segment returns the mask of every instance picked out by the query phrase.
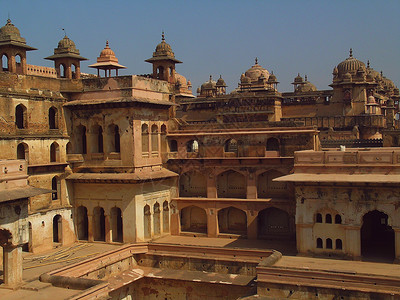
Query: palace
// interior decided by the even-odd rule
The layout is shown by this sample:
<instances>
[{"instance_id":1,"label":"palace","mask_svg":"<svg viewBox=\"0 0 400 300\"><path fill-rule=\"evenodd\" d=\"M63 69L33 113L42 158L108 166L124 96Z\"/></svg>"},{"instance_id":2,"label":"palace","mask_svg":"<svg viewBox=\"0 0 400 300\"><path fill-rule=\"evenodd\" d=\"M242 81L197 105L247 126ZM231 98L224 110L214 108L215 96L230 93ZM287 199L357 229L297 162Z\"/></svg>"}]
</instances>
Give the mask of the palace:
<instances>
[{"instance_id":1,"label":"palace","mask_svg":"<svg viewBox=\"0 0 400 300\"><path fill-rule=\"evenodd\" d=\"M42 276L42 280L56 285L62 276L78 279L89 288L98 287L96 297L107 295L114 299L146 298L139 290L152 285L151 273L157 268L163 281L158 282L166 295L179 286L176 282L186 277L195 280L200 273L209 271L212 277L200 279L201 285L191 286L195 298L218 278L221 293L211 297L233 299L254 294L273 297L281 296L288 292L308 295L310 286L317 286L325 295L342 296L338 283L326 287L322 279L313 285L304 284L297 289L288 282L275 281L267 275L287 252L309 257L333 257L343 259L378 259L393 262L400 260L400 151L399 90L392 81L354 57L353 53L333 68L332 90L318 90L306 77L296 76L293 82L294 92L278 92L278 78L257 62L240 76L238 87L229 93L222 77L215 81L211 77L197 89L197 96L193 96L191 82L175 71L178 60L164 36L147 62L153 66L151 74L119 76L117 70L127 68L120 64L108 41L91 68L97 69L97 75L81 73L81 62L86 61L73 41L65 35L47 59L54 61L54 68L31 65L27 63L27 52L37 50L28 44L10 19L6 25L0 28L0 55L2 59L0 74L0 239L3 250L3 283L11 288L22 283L22 250L37 253L79 241L121 244L121 249L107 255L112 263L103 269L106 275L100 277L101 257L92 261L95 271L82 274L82 267ZM269 241L273 246L265 251L248 249L224 250L208 247L159 246L152 241L167 235ZM354 287L353 292L368 298L373 291ZM167 273L168 269L178 269L177 263L182 263L180 276ZM384 293L400 293L389 282ZM112 276L135 277L122 284ZM256 274L259 285L253 291ZM207 258L200 258L200 253L208 254ZM81 299L90 299L87 292ZM178 298L186 297L180 290Z\"/></svg>"}]
</instances>

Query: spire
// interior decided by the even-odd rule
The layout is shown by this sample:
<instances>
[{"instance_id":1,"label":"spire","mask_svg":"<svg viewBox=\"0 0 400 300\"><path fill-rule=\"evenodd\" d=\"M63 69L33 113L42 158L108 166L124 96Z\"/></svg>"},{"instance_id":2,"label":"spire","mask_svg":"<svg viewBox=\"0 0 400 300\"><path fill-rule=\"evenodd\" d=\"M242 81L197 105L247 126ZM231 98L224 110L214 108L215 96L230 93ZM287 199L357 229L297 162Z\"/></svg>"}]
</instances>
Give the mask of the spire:
<instances>
[{"instance_id":1,"label":"spire","mask_svg":"<svg viewBox=\"0 0 400 300\"><path fill-rule=\"evenodd\" d=\"M369 70L370 66L370 61L368 59L367 63L367 67Z\"/></svg>"},{"instance_id":2,"label":"spire","mask_svg":"<svg viewBox=\"0 0 400 300\"><path fill-rule=\"evenodd\" d=\"M213 81L212 80L212 75L210 75L209 82Z\"/></svg>"},{"instance_id":3,"label":"spire","mask_svg":"<svg viewBox=\"0 0 400 300\"><path fill-rule=\"evenodd\" d=\"M255 61L255 65L258 65L258 58L256 56Z\"/></svg>"},{"instance_id":4,"label":"spire","mask_svg":"<svg viewBox=\"0 0 400 300\"><path fill-rule=\"evenodd\" d=\"M350 58L353 57L353 52L352 48L350 48L350 52L349 56Z\"/></svg>"},{"instance_id":5,"label":"spire","mask_svg":"<svg viewBox=\"0 0 400 300\"><path fill-rule=\"evenodd\" d=\"M162 31L162 41L165 41L165 38L164 31Z\"/></svg>"},{"instance_id":6,"label":"spire","mask_svg":"<svg viewBox=\"0 0 400 300\"><path fill-rule=\"evenodd\" d=\"M9 17L7 20L7 24L11 24L11 19Z\"/></svg>"},{"instance_id":7,"label":"spire","mask_svg":"<svg viewBox=\"0 0 400 300\"><path fill-rule=\"evenodd\" d=\"M307 83L308 80L307 75L305 75L305 80Z\"/></svg>"}]
</instances>

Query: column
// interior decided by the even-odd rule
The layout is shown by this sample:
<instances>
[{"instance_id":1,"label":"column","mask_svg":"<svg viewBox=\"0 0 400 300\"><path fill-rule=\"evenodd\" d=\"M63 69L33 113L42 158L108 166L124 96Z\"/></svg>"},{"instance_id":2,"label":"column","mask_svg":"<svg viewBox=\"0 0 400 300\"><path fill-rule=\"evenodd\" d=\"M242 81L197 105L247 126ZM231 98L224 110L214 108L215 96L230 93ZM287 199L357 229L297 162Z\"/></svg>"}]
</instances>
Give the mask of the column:
<instances>
[{"instance_id":1,"label":"column","mask_svg":"<svg viewBox=\"0 0 400 300\"><path fill-rule=\"evenodd\" d=\"M218 216L217 212L215 208L209 208L211 209L206 209L207 217L207 229L208 237L217 237L219 232L218 231Z\"/></svg>"},{"instance_id":2,"label":"column","mask_svg":"<svg viewBox=\"0 0 400 300\"><path fill-rule=\"evenodd\" d=\"M255 178L256 178L255 174L253 172L249 172L249 174L247 178L247 192L246 190L247 199L253 199L257 198L257 189L256 182Z\"/></svg>"},{"instance_id":3,"label":"column","mask_svg":"<svg viewBox=\"0 0 400 300\"><path fill-rule=\"evenodd\" d=\"M246 211L247 219L247 238L250 239L257 239L258 235L258 231L257 222L258 211L250 210L248 211Z\"/></svg>"},{"instance_id":4,"label":"column","mask_svg":"<svg viewBox=\"0 0 400 300\"><path fill-rule=\"evenodd\" d=\"M13 287L17 286L22 283L22 246L15 246L11 245L3 247L3 272L4 284L7 286Z\"/></svg>"},{"instance_id":5,"label":"column","mask_svg":"<svg viewBox=\"0 0 400 300\"><path fill-rule=\"evenodd\" d=\"M170 206L170 234L173 235L179 235L180 233L180 217L179 210L177 206L177 202L175 201L171 201Z\"/></svg>"},{"instance_id":6,"label":"column","mask_svg":"<svg viewBox=\"0 0 400 300\"><path fill-rule=\"evenodd\" d=\"M93 225L94 225L93 218L93 214L88 212L88 240L89 242L93 242L94 241L94 237L93 230L94 230Z\"/></svg>"},{"instance_id":7,"label":"column","mask_svg":"<svg viewBox=\"0 0 400 300\"><path fill-rule=\"evenodd\" d=\"M105 214L105 242L110 243L112 241L111 236L111 231L110 220L110 216Z\"/></svg>"},{"instance_id":8,"label":"column","mask_svg":"<svg viewBox=\"0 0 400 300\"><path fill-rule=\"evenodd\" d=\"M216 179L214 172L215 171L210 169L211 174L206 174L207 178L206 177L207 185L207 198L217 198L217 194Z\"/></svg>"},{"instance_id":9,"label":"column","mask_svg":"<svg viewBox=\"0 0 400 300\"><path fill-rule=\"evenodd\" d=\"M343 246L344 248L345 253L351 256L355 259L360 259L361 257L361 236L360 231L361 227L359 226L354 226L350 225L345 227L346 233L345 242Z\"/></svg>"}]
</instances>

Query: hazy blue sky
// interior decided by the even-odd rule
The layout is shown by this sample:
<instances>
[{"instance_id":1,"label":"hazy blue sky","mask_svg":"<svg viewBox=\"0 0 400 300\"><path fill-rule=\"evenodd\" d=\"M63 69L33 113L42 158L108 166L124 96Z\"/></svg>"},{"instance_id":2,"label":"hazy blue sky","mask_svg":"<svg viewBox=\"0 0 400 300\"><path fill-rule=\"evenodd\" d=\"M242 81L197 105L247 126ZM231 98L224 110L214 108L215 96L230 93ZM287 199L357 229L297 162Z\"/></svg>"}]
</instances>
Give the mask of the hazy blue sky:
<instances>
[{"instance_id":1,"label":"hazy blue sky","mask_svg":"<svg viewBox=\"0 0 400 300\"><path fill-rule=\"evenodd\" d=\"M177 71L192 81L194 90L212 75L216 78L221 74L227 83L229 91L236 87L241 74L254 64L254 58L258 57L260 64L275 74L280 82L279 91L292 91L291 82L298 73L304 75L320 89L328 89L331 82L333 67L346 58L351 46L355 57L365 62L369 59L372 67L393 80L397 86L400 81L400 1L363 1L359 0L351 1L235 1L231 0L197 1L151 1L55 0L51 1L27 0L1 0L0 25L5 24L9 13L13 23L18 27L29 45L39 49L28 54L28 63L53 67L52 62L42 59L52 53L58 42L63 36L62 28L66 29L67 34L76 44L81 54L90 60L82 63L82 72L95 72L86 66L95 62L107 39L122 64L129 68L120 74L142 74L151 72L151 65L145 62L161 39L161 31L165 29L166 41L171 45L176 57L184 63L177 65Z\"/></svg>"}]
</instances>

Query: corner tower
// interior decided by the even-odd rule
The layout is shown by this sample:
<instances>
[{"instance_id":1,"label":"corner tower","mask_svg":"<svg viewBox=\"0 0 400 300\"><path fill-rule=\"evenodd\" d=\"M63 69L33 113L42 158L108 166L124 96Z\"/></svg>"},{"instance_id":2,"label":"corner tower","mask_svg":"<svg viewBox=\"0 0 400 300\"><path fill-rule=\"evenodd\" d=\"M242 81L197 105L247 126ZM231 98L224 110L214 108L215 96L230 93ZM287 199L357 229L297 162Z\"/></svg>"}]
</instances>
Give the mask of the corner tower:
<instances>
[{"instance_id":1,"label":"corner tower","mask_svg":"<svg viewBox=\"0 0 400 300\"><path fill-rule=\"evenodd\" d=\"M153 52L153 57L146 60L145 61L153 64L153 78L167 81L174 84L176 83L175 74L175 64L183 62L176 59L174 53L171 48L169 44L165 42L164 31L162 34L162 41L156 47L155 52Z\"/></svg>"},{"instance_id":2,"label":"corner tower","mask_svg":"<svg viewBox=\"0 0 400 300\"><path fill-rule=\"evenodd\" d=\"M26 45L26 40L21 37L19 29L12 24L10 19L8 19L6 25L0 28L0 53L3 65L2 66L1 71L6 71L19 74L27 74L26 53L27 51L36 50L38 49Z\"/></svg>"},{"instance_id":3,"label":"corner tower","mask_svg":"<svg viewBox=\"0 0 400 300\"><path fill-rule=\"evenodd\" d=\"M88 60L80 55L79 51L76 47L74 42L65 35L63 39L58 42L58 47L54 49L54 55L44 58L49 60L53 60L55 64L55 68L57 72L57 78L80 79L80 61Z\"/></svg>"}]
</instances>

